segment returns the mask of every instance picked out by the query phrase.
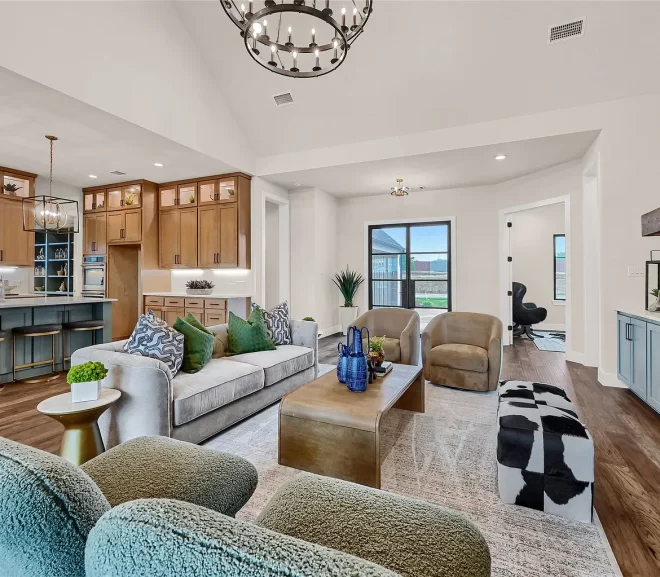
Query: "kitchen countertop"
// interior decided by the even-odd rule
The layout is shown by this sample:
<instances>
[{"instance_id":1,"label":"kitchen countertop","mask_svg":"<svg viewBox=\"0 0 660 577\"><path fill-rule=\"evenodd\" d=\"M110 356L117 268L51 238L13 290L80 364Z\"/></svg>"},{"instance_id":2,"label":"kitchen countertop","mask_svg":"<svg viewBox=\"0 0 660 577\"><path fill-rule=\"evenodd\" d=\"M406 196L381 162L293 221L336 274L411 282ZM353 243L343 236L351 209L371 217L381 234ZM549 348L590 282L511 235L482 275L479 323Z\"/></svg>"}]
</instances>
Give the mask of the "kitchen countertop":
<instances>
[{"instance_id":1,"label":"kitchen countertop","mask_svg":"<svg viewBox=\"0 0 660 577\"><path fill-rule=\"evenodd\" d=\"M193 295L189 294L185 292L147 292L143 293L143 296L153 296L174 297L197 298L219 298L223 299L238 298L251 298L251 295L241 294L214 293L207 295Z\"/></svg>"},{"instance_id":2,"label":"kitchen countertop","mask_svg":"<svg viewBox=\"0 0 660 577\"><path fill-rule=\"evenodd\" d=\"M104 298L94 298L78 296L45 296L43 297L13 298L0 301L0 310L12 308L28 308L50 306L57 306L81 304L90 304L116 301L118 299Z\"/></svg>"},{"instance_id":3,"label":"kitchen countertop","mask_svg":"<svg viewBox=\"0 0 660 577\"><path fill-rule=\"evenodd\" d=\"M651 320L657 323L660 323L660 312L650 312L640 308L629 307L631 308L620 308L614 309L618 312L640 318Z\"/></svg>"}]
</instances>

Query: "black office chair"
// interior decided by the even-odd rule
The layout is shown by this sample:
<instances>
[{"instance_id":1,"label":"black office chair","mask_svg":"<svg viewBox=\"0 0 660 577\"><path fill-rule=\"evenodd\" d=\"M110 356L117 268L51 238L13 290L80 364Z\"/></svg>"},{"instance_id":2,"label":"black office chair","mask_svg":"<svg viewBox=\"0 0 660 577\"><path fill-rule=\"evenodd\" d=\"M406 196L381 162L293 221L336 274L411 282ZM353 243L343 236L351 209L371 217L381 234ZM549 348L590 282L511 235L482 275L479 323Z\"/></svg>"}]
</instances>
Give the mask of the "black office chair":
<instances>
[{"instance_id":1,"label":"black office chair","mask_svg":"<svg viewBox=\"0 0 660 577\"><path fill-rule=\"evenodd\" d=\"M532 329L532 325L537 324L545 320L547 316L547 311L544 307L539 307L534 303L522 303L527 290L526 286L521 283L513 282L512 287L513 323L514 321L513 336L518 337L525 335L533 341L535 337L542 338L544 337L535 333Z\"/></svg>"}]
</instances>

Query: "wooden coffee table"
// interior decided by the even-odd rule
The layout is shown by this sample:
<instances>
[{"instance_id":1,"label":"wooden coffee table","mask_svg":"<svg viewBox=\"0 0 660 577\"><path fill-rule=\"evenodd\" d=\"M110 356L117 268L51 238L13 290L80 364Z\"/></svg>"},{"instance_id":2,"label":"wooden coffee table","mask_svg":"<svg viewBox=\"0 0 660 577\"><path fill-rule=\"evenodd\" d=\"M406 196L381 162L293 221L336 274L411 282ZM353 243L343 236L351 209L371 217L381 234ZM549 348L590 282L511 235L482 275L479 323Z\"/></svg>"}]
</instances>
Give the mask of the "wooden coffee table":
<instances>
[{"instance_id":1,"label":"wooden coffee table","mask_svg":"<svg viewBox=\"0 0 660 577\"><path fill-rule=\"evenodd\" d=\"M382 415L392 407L424 413L425 409L425 400L423 370L421 366L396 365L387 376L378 378L362 393L351 392L337 380L335 370L303 386L284 397L280 405L279 424L279 451L278 460L280 464L310 472L380 488L380 423Z\"/></svg>"}]
</instances>

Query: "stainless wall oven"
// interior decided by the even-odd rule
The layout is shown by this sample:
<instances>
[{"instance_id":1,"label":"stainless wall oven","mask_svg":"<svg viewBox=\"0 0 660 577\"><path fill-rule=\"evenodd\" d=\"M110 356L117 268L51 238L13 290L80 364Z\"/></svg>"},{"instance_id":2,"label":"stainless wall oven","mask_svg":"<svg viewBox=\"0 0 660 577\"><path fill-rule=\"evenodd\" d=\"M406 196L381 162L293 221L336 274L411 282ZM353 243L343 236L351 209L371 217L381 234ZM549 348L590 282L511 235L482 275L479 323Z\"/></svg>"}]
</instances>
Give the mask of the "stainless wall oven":
<instances>
[{"instance_id":1,"label":"stainless wall oven","mask_svg":"<svg viewBox=\"0 0 660 577\"><path fill-rule=\"evenodd\" d=\"M87 255L83 257L82 269L83 277L83 281L82 292L83 296L104 298L102 297L106 297L106 256Z\"/></svg>"}]
</instances>

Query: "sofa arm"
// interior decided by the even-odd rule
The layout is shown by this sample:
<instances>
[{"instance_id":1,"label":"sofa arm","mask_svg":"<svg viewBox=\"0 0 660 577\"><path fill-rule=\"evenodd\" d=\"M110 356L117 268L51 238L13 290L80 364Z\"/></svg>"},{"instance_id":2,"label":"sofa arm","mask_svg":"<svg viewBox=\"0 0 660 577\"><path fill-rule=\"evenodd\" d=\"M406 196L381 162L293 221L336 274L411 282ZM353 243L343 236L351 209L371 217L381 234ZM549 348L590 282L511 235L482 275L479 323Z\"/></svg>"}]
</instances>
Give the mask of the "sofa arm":
<instances>
[{"instance_id":1,"label":"sofa arm","mask_svg":"<svg viewBox=\"0 0 660 577\"><path fill-rule=\"evenodd\" d=\"M489 577L491 565L489 549L480 531L465 517L439 506L339 480L302 473L281 487L262 512L256 523L269 529L331 548L368 560L405 576L416 577Z\"/></svg>"},{"instance_id":2,"label":"sofa arm","mask_svg":"<svg viewBox=\"0 0 660 577\"><path fill-rule=\"evenodd\" d=\"M214 510L232 517L247 503L256 488L258 479L257 471L253 465L241 457L165 437L140 437L116 446L80 466L97 484L112 507L131 500L151 498L169 498L188 502Z\"/></svg>"},{"instance_id":3,"label":"sofa arm","mask_svg":"<svg viewBox=\"0 0 660 577\"><path fill-rule=\"evenodd\" d=\"M430 371L430 351L436 346L443 344L441 336L442 332L442 324L444 321L442 314L438 314L428 323L421 336L422 356L422 361L424 369L424 378L427 380L431 380Z\"/></svg>"},{"instance_id":4,"label":"sofa arm","mask_svg":"<svg viewBox=\"0 0 660 577\"><path fill-rule=\"evenodd\" d=\"M418 366L420 362L420 346L421 342L420 335L420 319L419 314L415 312L407 324L400 337L401 359L402 364Z\"/></svg>"},{"instance_id":5,"label":"sofa arm","mask_svg":"<svg viewBox=\"0 0 660 577\"><path fill-rule=\"evenodd\" d=\"M122 397L100 417L98 423L105 446L109 448L136 437L150 435L170 436L172 424L172 376L168 367L160 360L123 352L123 343L108 343L76 350L72 356L72 366L89 361L102 362L109 372L101 384L105 387L122 391Z\"/></svg>"},{"instance_id":6,"label":"sofa arm","mask_svg":"<svg viewBox=\"0 0 660 577\"><path fill-rule=\"evenodd\" d=\"M290 319L290 328L293 345L308 347L313 349L314 355L315 368L318 369L318 323L311 321L305 321Z\"/></svg>"},{"instance_id":7,"label":"sofa arm","mask_svg":"<svg viewBox=\"0 0 660 577\"><path fill-rule=\"evenodd\" d=\"M264 529L250 522L236 520L202 507L174 500L150 499L127 502L112 509L103 515L90 532L85 548L85 577L122 577L131 576L152 577L174 576L201 577L237 576L264 577L281 577L285 575L300 577L398 577L395 573L362 560Z\"/></svg>"}]
</instances>

